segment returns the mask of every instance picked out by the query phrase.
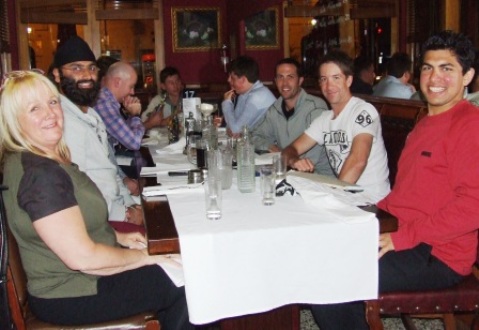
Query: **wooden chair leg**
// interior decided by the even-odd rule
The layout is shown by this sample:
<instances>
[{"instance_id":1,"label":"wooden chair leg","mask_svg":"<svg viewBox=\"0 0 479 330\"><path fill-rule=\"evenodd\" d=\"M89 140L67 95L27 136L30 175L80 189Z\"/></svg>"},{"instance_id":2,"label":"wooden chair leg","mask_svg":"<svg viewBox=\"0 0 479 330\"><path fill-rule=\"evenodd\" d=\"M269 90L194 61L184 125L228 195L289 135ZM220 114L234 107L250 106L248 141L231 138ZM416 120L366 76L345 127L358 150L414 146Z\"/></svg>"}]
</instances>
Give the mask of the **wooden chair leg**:
<instances>
[{"instance_id":1,"label":"wooden chair leg","mask_svg":"<svg viewBox=\"0 0 479 330\"><path fill-rule=\"evenodd\" d=\"M479 312L476 312L472 322L471 323L471 330L479 330Z\"/></svg>"},{"instance_id":2,"label":"wooden chair leg","mask_svg":"<svg viewBox=\"0 0 479 330\"><path fill-rule=\"evenodd\" d=\"M379 302L376 300L372 300L370 301L366 301L366 315L367 323L369 324L370 330L384 330L384 327L380 317L379 306Z\"/></svg>"},{"instance_id":3,"label":"wooden chair leg","mask_svg":"<svg viewBox=\"0 0 479 330\"><path fill-rule=\"evenodd\" d=\"M457 329L455 317L453 313L446 313L448 314L443 314L443 319L444 329L447 330L455 330Z\"/></svg>"},{"instance_id":4,"label":"wooden chair leg","mask_svg":"<svg viewBox=\"0 0 479 330\"><path fill-rule=\"evenodd\" d=\"M417 329L410 315L405 314L401 314L400 318L401 318L402 321L404 326L405 326L406 330L417 330Z\"/></svg>"}]
</instances>

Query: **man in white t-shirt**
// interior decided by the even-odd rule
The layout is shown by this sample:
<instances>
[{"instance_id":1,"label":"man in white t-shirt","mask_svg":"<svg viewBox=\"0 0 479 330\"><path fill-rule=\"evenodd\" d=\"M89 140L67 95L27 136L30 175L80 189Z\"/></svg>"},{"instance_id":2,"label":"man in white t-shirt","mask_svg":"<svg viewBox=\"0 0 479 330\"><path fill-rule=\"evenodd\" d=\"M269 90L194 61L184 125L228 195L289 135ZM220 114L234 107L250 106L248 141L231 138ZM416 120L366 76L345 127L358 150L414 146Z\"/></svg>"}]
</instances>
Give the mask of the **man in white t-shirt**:
<instances>
[{"instance_id":1,"label":"man in white t-shirt","mask_svg":"<svg viewBox=\"0 0 479 330\"><path fill-rule=\"evenodd\" d=\"M331 106L332 111L323 112L304 133L281 153L286 157L289 166L298 170L313 172L314 164L307 158L300 159L300 155L306 152L317 144L325 146L330 164L339 179L352 184L359 184L370 198L371 202L375 202L386 196L390 190L388 175L387 156L382 135L379 115L372 105L352 95L349 88L353 79L353 61L348 55L340 51L332 51L319 60L319 82L322 93Z\"/></svg>"}]
</instances>

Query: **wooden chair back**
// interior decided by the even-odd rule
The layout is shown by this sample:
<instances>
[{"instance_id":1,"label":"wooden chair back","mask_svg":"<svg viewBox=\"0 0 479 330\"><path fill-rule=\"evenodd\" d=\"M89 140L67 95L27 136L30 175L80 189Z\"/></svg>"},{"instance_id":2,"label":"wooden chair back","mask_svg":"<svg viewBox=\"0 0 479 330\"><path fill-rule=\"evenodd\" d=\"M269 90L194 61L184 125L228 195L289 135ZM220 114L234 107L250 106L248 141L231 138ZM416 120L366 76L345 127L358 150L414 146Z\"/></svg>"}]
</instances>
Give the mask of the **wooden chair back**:
<instances>
[{"instance_id":1,"label":"wooden chair back","mask_svg":"<svg viewBox=\"0 0 479 330\"><path fill-rule=\"evenodd\" d=\"M78 326L63 326L50 324L37 319L30 311L28 305L27 278L21 262L20 252L15 238L9 229L7 229L8 255L7 283L8 301L13 322L17 330L33 329L47 329L51 330L62 329L66 330L71 329L78 329ZM82 329L96 330L119 329L132 330L137 329L158 330L162 329L155 313L144 313L117 320L93 324L81 325Z\"/></svg>"}]
</instances>

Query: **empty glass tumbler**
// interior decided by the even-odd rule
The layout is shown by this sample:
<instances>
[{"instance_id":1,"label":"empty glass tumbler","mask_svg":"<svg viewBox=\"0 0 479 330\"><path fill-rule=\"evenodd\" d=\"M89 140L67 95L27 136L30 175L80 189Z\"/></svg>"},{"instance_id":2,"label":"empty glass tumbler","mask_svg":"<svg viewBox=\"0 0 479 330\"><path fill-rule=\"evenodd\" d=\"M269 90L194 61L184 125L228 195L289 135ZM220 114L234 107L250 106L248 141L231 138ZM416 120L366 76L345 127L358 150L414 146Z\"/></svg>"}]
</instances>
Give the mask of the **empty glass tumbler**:
<instances>
[{"instance_id":1,"label":"empty glass tumbler","mask_svg":"<svg viewBox=\"0 0 479 330\"><path fill-rule=\"evenodd\" d=\"M215 176L209 176L204 182L205 198L206 214L206 218L210 220L217 220L221 219L222 213L221 209L222 203L222 192L221 181Z\"/></svg>"},{"instance_id":2,"label":"empty glass tumbler","mask_svg":"<svg viewBox=\"0 0 479 330\"><path fill-rule=\"evenodd\" d=\"M260 179L261 191L262 201L263 205L273 205L275 202L275 197L276 181L275 183L276 174L274 166L270 165L265 165L260 168Z\"/></svg>"}]
</instances>

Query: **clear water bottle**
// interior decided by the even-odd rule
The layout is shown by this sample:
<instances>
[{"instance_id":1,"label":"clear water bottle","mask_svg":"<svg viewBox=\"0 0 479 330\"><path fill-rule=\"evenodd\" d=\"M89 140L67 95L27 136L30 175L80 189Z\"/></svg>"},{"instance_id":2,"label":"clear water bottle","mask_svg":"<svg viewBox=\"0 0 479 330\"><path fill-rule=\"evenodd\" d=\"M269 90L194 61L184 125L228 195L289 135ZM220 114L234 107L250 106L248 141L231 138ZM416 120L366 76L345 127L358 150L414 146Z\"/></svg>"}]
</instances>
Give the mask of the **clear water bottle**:
<instances>
[{"instance_id":1,"label":"clear water bottle","mask_svg":"<svg viewBox=\"0 0 479 330\"><path fill-rule=\"evenodd\" d=\"M207 140L209 145L210 149L217 150L218 148L218 134L217 127L214 125L212 116L208 116L207 122L205 126L202 130L202 137Z\"/></svg>"},{"instance_id":2,"label":"clear water bottle","mask_svg":"<svg viewBox=\"0 0 479 330\"><path fill-rule=\"evenodd\" d=\"M239 190L243 193L254 192L255 190L255 159L254 146L251 141L249 134L248 128L245 126L243 129L243 134L242 138L237 141L237 182Z\"/></svg>"}]
</instances>

